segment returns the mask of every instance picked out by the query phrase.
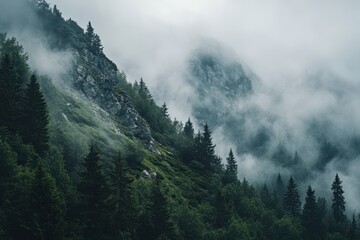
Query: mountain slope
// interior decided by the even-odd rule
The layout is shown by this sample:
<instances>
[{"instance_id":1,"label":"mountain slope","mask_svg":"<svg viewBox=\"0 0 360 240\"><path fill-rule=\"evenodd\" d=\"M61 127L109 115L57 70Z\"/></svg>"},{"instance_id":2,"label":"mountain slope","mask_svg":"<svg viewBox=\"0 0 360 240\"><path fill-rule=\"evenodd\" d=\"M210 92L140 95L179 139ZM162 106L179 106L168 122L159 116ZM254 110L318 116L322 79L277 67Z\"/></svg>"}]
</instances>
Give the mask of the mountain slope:
<instances>
[{"instance_id":1,"label":"mountain slope","mask_svg":"<svg viewBox=\"0 0 360 240\"><path fill-rule=\"evenodd\" d=\"M290 186L286 193L287 203L281 204L285 189L280 174L275 183L269 182L257 190L245 179L239 181L236 177L237 164L231 152L232 167L224 167L214 151L211 133L208 126L196 136L190 119L184 126L169 116L166 104L161 107L157 106L143 80L131 84L126 81L126 76L103 54L99 36L89 30L85 31L72 20L65 21L56 7L50 7L45 0L32 1L20 0L22 11L28 7L29 14L36 17L34 21L22 21L19 15L15 25L8 21L0 21L2 28L19 36L19 41L29 45L36 38L50 52L37 70L50 115L48 151L40 157L30 143L22 142L22 127L12 130L0 122L0 239L76 239L80 240L117 239L155 240L174 239L212 239L216 240L235 239L302 239L307 237L309 222L303 221L302 214L289 211L293 195L297 196L295 206L300 206L298 190L292 177ZM203 81L199 88L202 92L201 98L205 102L209 93L226 99L214 103L216 107L230 109L232 97L240 95L242 100L252 91L251 82L240 65L232 62L228 63L206 54L194 63L194 73ZM340 200L339 222L334 221L334 214L327 210L326 200L320 198L316 203L318 207L308 212L309 216L314 213L320 226L312 233L319 239L340 239L356 229L346 218ZM26 65L27 57L16 40L0 35L0 55L2 62L9 52L12 57L20 54L24 72L23 81L25 86L33 69ZM65 59L71 65L57 66L47 71L53 58L63 51L70 53L70 57ZM12 83L5 76L9 71L0 66L0 91L4 91L4 84ZM337 198L342 198L340 177L336 175ZM42 48L33 45L35 52L29 47L30 62ZM223 115L214 119L220 123L228 118ZM15 1L9 0L6 7L11 6ZM198 69L195 64L202 64ZM15 71L19 76L21 71ZM41 76L45 72L48 76Z\"/></svg>"}]
</instances>

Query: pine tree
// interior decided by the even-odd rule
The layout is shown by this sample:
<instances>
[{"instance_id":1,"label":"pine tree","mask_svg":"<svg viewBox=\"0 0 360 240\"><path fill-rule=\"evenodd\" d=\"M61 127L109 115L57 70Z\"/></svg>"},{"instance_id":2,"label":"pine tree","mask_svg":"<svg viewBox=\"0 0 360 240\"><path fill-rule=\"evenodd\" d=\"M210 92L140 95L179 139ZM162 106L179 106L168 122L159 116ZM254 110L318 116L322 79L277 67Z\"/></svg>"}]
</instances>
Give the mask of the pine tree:
<instances>
[{"instance_id":1,"label":"pine tree","mask_svg":"<svg viewBox=\"0 0 360 240\"><path fill-rule=\"evenodd\" d=\"M190 117L187 122L186 121L184 128L184 132L183 130L185 137L186 135L187 139L193 140L194 136L194 130L192 122L190 121Z\"/></svg>"},{"instance_id":2,"label":"pine tree","mask_svg":"<svg viewBox=\"0 0 360 240\"><path fill-rule=\"evenodd\" d=\"M64 213L65 203L57 188L56 189L55 181L48 172L42 162L39 162L35 172L35 177L32 190L32 201L31 206L33 215L32 220L33 222L32 227L32 231L34 234L35 239L40 239L44 240L51 239L62 239L64 222Z\"/></svg>"},{"instance_id":3,"label":"pine tree","mask_svg":"<svg viewBox=\"0 0 360 240\"><path fill-rule=\"evenodd\" d=\"M237 164L233 154L232 150L231 148L228 156L226 160L227 160L226 170L225 175L226 173L226 177L229 182L233 182L237 180Z\"/></svg>"},{"instance_id":4,"label":"pine tree","mask_svg":"<svg viewBox=\"0 0 360 240\"><path fill-rule=\"evenodd\" d=\"M22 125L23 129L22 131L23 137L24 142L32 144L38 154L43 155L48 148L48 138L49 140L48 130L47 126L49 121L48 118L47 106L43 95L41 91L35 75L32 75L30 82L27 86L24 97L23 102L22 117L23 121Z\"/></svg>"},{"instance_id":5,"label":"pine tree","mask_svg":"<svg viewBox=\"0 0 360 240\"><path fill-rule=\"evenodd\" d=\"M133 227L135 217L134 216L135 209L133 205L133 199L131 190L131 184L133 180L128 174L129 170L120 154L119 157L114 161L113 168L110 174L110 186L111 194L110 201L112 208L112 213L114 222L114 226L115 234L118 234L122 232L132 232L132 225Z\"/></svg>"},{"instance_id":6,"label":"pine tree","mask_svg":"<svg viewBox=\"0 0 360 240\"><path fill-rule=\"evenodd\" d=\"M52 11L55 17L58 18L62 18L62 14L58 9L56 5L55 4Z\"/></svg>"},{"instance_id":7,"label":"pine tree","mask_svg":"<svg viewBox=\"0 0 360 240\"><path fill-rule=\"evenodd\" d=\"M101 40L98 34L95 34L93 38L92 39L92 45L95 51L102 52L103 50L103 46L101 42Z\"/></svg>"},{"instance_id":8,"label":"pine tree","mask_svg":"<svg viewBox=\"0 0 360 240\"><path fill-rule=\"evenodd\" d=\"M201 152L200 157L201 162L204 164L205 168L209 170L213 168L215 156L215 145L213 145L212 141L211 132L209 129L207 122L204 127L204 131L202 134L200 149Z\"/></svg>"},{"instance_id":9,"label":"pine tree","mask_svg":"<svg viewBox=\"0 0 360 240\"><path fill-rule=\"evenodd\" d=\"M300 213L300 209L301 205L299 193L297 189L297 185L296 185L295 181L292 176L291 176L289 180L286 193L285 193L283 202L285 210L286 210L292 214L294 216L298 216Z\"/></svg>"},{"instance_id":10,"label":"pine tree","mask_svg":"<svg viewBox=\"0 0 360 240\"><path fill-rule=\"evenodd\" d=\"M9 56L11 65L15 70L17 76L17 80L22 87L26 81L27 83L29 76L28 77L29 72L29 67L27 63L28 59L28 54L24 52L24 48L17 42L16 38L12 37L13 38L7 38L6 34L3 34L0 39L0 54L1 58L3 58L7 55Z\"/></svg>"},{"instance_id":11,"label":"pine tree","mask_svg":"<svg viewBox=\"0 0 360 240\"><path fill-rule=\"evenodd\" d=\"M95 35L94 31L94 27L93 29L91 22L89 20L85 34L90 42L91 42Z\"/></svg>"},{"instance_id":12,"label":"pine tree","mask_svg":"<svg viewBox=\"0 0 360 240\"><path fill-rule=\"evenodd\" d=\"M165 102L164 102L162 106L161 107L161 111L162 117L166 119L170 119L170 115L169 115L167 106Z\"/></svg>"},{"instance_id":13,"label":"pine tree","mask_svg":"<svg viewBox=\"0 0 360 240\"><path fill-rule=\"evenodd\" d=\"M84 172L81 173L81 181L78 187L80 202L80 207L81 219L84 225L83 231L85 239L91 240L104 239L107 232L107 228L110 224L108 216L107 202L109 194L105 177L102 171L102 166L100 160L99 153L95 150L94 146L91 146L90 151L84 160Z\"/></svg>"},{"instance_id":14,"label":"pine tree","mask_svg":"<svg viewBox=\"0 0 360 240\"><path fill-rule=\"evenodd\" d=\"M21 86L16 72L14 66L11 61L9 54L5 54L5 56L1 59L0 68L0 126L4 126L14 133L19 131L21 119L21 97L22 95Z\"/></svg>"},{"instance_id":15,"label":"pine tree","mask_svg":"<svg viewBox=\"0 0 360 240\"><path fill-rule=\"evenodd\" d=\"M303 208L302 217L302 221L304 228L304 238L310 240L322 239L321 238L321 231L322 227L321 224L321 220L318 213L318 209L315 196L315 191L313 191L310 185L307 190L304 207Z\"/></svg>"},{"instance_id":16,"label":"pine tree","mask_svg":"<svg viewBox=\"0 0 360 240\"><path fill-rule=\"evenodd\" d=\"M344 221L346 218L345 213L344 215L345 209L345 200L344 195L343 197L344 192L341 185L342 183L337 173L333 182L331 189L333 191L332 208L333 217L337 223Z\"/></svg>"}]
</instances>

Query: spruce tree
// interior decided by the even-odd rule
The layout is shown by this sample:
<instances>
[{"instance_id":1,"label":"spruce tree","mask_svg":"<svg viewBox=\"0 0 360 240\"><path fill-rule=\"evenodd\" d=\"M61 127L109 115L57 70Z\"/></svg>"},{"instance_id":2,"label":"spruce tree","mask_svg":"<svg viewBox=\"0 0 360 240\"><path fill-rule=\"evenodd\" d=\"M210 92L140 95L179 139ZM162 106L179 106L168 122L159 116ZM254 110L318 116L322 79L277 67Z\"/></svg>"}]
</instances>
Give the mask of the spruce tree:
<instances>
[{"instance_id":1,"label":"spruce tree","mask_svg":"<svg viewBox=\"0 0 360 240\"><path fill-rule=\"evenodd\" d=\"M333 217L337 223L344 221L346 218L345 213L344 215L345 209L345 200L344 195L343 197L344 192L341 185L342 183L337 173L333 182L331 189L333 191L332 208Z\"/></svg>"},{"instance_id":2,"label":"spruce tree","mask_svg":"<svg viewBox=\"0 0 360 240\"><path fill-rule=\"evenodd\" d=\"M135 218L135 209L133 204L134 200L132 194L131 184L133 180L129 175L129 169L126 163L120 155L113 161L113 168L110 174L110 186L111 194L110 201L112 208L112 213L114 225L115 234L118 235L124 232L131 233Z\"/></svg>"},{"instance_id":3,"label":"spruce tree","mask_svg":"<svg viewBox=\"0 0 360 240\"><path fill-rule=\"evenodd\" d=\"M101 42L101 40L98 34L95 34L92 40L92 45L95 51L97 51L101 53L103 50L103 46Z\"/></svg>"},{"instance_id":4,"label":"spruce tree","mask_svg":"<svg viewBox=\"0 0 360 240\"><path fill-rule=\"evenodd\" d=\"M165 102L164 102L162 106L161 107L161 111L162 117L166 119L170 119L170 115L169 115L167 106Z\"/></svg>"},{"instance_id":5,"label":"spruce tree","mask_svg":"<svg viewBox=\"0 0 360 240\"><path fill-rule=\"evenodd\" d=\"M10 131L14 133L19 131L21 119L21 98L22 94L21 87L18 77L13 64L11 61L9 54L5 54L1 60L0 67L0 126L7 127Z\"/></svg>"},{"instance_id":6,"label":"spruce tree","mask_svg":"<svg viewBox=\"0 0 360 240\"><path fill-rule=\"evenodd\" d=\"M38 82L35 75L32 75L30 82L27 86L24 97L23 101L22 112L22 128L23 139L25 143L29 143L33 145L37 153L41 155L45 153L48 148L48 138L49 140L48 130L47 126L49 121L46 102L42 93Z\"/></svg>"},{"instance_id":7,"label":"spruce tree","mask_svg":"<svg viewBox=\"0 0 360 240\"><path fill-rule=\"evenodd\" d=\"M298 216L300 213L300 209L301 205L300 198L296 183L292 176L291 176L288 183L287 188L287 190L284 196L283 205L284 203L284 208L294 216Z\"/></svg>"},{"instance_id":8,"label":"spruce tree","mask_svg":"<svg viewBox=\"0 0 360 240\"><path fill-rule=\"evenodd\" d=\"M64 200L55 185L55 181L46 169L42 161L40 161L35 171L35 177L32 189L32 195L31 210L33 214L32 219L32 231L34 235L35 239L40 239L44 240L51 239L62 239L64 223L64 216L65 204Z\"/></svg>"},{"instance_id":9,"label":"spruce tree","mask_svg":"<svg viewBox=\"0 0 360 240\"><path fill-rule=\"evenodd\" d=\"M321 239L322 226L321 225L321 220L318 213L318 209L315 196L315 191L313 191L310 185L307 190L304 207L303 208L302 217L302 221L304 229L304 239L308 240L312 240Z\"/></svg>"},{"instance_id":10,"label":"spruce tree","mask_svg":"<svg viewBox=\"0 0 360 240\"><path fill-rule=\"evenodd\" d=\"M200 147L201 154L200 155L200 159L201 161L204 165L206 169L210 170L214 167L215 153L215 145L213 145L212 141L211 132L209 128L207 122L204 126L204 131L202 134L201 142Z\"/></svg>"},{"instance_id":11,"label":"spruce tree","mask_svg":"<svg viewBox=\"0 0 360 240\"><path fill-rule=\"evenodd\" d=\"M94 146L91 146L90 151L84 160L84 171L80 174L81 178L81 182L78 186L79 197L80 201L80 218L84 226L83 229L84 238L91 240L104 239L108 232L107 229L110 225L108 213L107 202L109 195L109 193L105 177L102 171L102 166L98 151L95 150Z\"/></svg>"},{"instance_id":12,"label":"spruce tree","mask_svg":"<svg viewBox=\"0 0 360 240\"><path fill-rule=\"evenodd\" d=\"M4 33L0 39L0 54L1 58L3 58L7 55L9 56L12 67L14 68L17 76L17 82L22 86L28 81L29 75L29 67L27 63L28 59L28 54L24 52L24 50L22 46L17 42L16 38L13 37L8 39Z\"/></svg>"},{"instance_id":13,"label":"spruce tree","mask_svg":"<svg viewBox=\"0 0 360 240\"><path fill-rule=\"evenodd\" d=\"M55 4L52 11L55 17L59 19L61 19L62 18L62 14L58 9L56 5Z\"/></svg>"},{"instance_id":14,"label":"spruce tree","mask_svg":"<svg viewBox=\"0 0 360 240\"><path fill-rule=\"evenodd\" d=\"M89 20L85 34L90 42L91 42L94 36L95 36L94 29L92 26L91 22Z\"/></svg>"},{"instance_id":15,"label":"spruce tree","mask_svg":"<svg viewBox=\"0 0 360 240\"><path fill-rule=\"evenodd\" d=\"M233 182L237 180L237 164L233 154L232 150L231 148L228 157L226 158L227 162L226 168L226 172L225 172L227 180L230 182Z\"/></svg>"},{"instance_id":16,"label":"spruce tree","mask_svg":"<svg viewBox=\"0 0 360 240\"><path fill-rule=\"evenodd\" d=\"M194 136L194 130L192 122L190 121L190 117L187 122L185 124L183 132L187 139L193 140Z\"/></svg>"}]
</instances>

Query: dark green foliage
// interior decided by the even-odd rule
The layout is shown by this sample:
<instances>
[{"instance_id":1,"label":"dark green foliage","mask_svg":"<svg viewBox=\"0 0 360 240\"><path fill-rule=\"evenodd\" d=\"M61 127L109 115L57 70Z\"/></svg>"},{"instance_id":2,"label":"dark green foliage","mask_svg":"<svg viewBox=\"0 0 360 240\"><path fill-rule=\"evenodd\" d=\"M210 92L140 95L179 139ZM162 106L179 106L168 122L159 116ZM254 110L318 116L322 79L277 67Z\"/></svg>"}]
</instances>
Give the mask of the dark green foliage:
<instances>
[{"instance_id":1,"label":"dark green foliage","mask_svg":"<svg viewBox=\"0 0 360 240\"><path fill-rule=\"evenodd\" d=\"M4 34L0 33L0 54L1 58L5 57L5 55L9 55L11 65L12 65L15 70L17 76L17 80L20 84L22 86L28 81L29 73L29 67L27 63L28 59L28 54L24 52L23 48L17 41L14 37L10 38L7 38L6 34Z\"/></svg>"},{"instance_id":2,"label":"dark green foliage","mask_svg":"<svg viewBox=\"0 0 360 240\"><path fill-rule=\"evenodd\" d=\"M191 210L186 207L179 209L179 213L177 215L177 225L178 225L180 229L180 233L183 239L202 239L202 234L204 233L205 229L204 223L202 221L200 217L200 214L194 210Z\"/></svg>"},{"instance_id":3,"label":"dark green foliage","mask_svg":"<svg viewBox=\"0 0 360 240\"><path fill-rule=\"evenodd\" d=\"M349 240L354 240L358 239L357 236L358 238L357 227L357 222L355 218L355 215L352 216L352 221L350 227L348 237Z\"/></svg>"},{"instance_id":4,"label":"dark green foliage","mask_svg":"<svg viewBox=\"0 0 360 240\"><path fill-rule=\"evenodd\" d=\"M206 122L203 129L203 133L198 133L195 137L194 141L195 155L196 160L200 162L204 167L207 170L214 170L216 166L215 165L215 145L213 145L212 141L211 132Z\"/></svg>"},{"instance_id":5,"label":"dark green foliage","mask_svg":"<svg viewBox=\"0 0 360 240\"><path fill-rule=\"evenodd\" d=\"M301 232L300 227L296 220L291 216L287 215L286 215L274 223L273 229L274 233L274 239L279 240L301 240Z\"/></svg>"},{"instance_id":6,"label":"dark green foliage","mask_svg":"<svg viewBox=\"0 0 360 240\"><path fill-rule=\"evenodd\" d=\"M86 35L89 46L90 49L96 53L96 52L100 52L101 53L103 49L100 38L96 33L95 35L94 29L92 26L90 21L89 20L85 34Z\"/></svg>"},{"instance_id":7,"label":"dark green foliage","mask_svg":"<svg viewBox=\"0 0 360 240\"><path fill-rule=\"evenodd\" d=\"M332 206L332 210L333 216L336 222L338 223L344 221L346 218L345 213L344 215L345 209L345 200L344 195L343 197L344 192L342 188L342 182L339 177L337 173L332 184L331 190L333 191Z\"/></svg>"},{"instance_id":8,"label":"dark green foliage","mask_svg":"<svg viewBox=\"0 0 360 240\"><path fill-rule=\"evenodd\" d=\"M153 204L151 210L151 220L153 227L152 233L154 238L152 239L174 239L175 235L174 230L174 224L170 216L170 213L168 209L168 204L167 200L165 196L161 190L161 183L158 179L154 187L153 196Z\"/></svg>"},{"instance_id":9,"label":"dark green foliage","mask_svg":"<svg viewBox=\"0 0 360 240\"><path fill-rule=\"evenodd\" d=\"M352 222L345 220L345 203L340 179L333 182L334 199L340 216L337 224L327 211L325 198L319 198L316 203L313 189L308 189L303 211L300 216L300 200L295 182L291 177L284 199L285 213L280 199L284 197L285 189L280 173L273 189L265 185L258 191L246 180L236 181L237 165L231 150L225 172L222 166L221 158L216 156L209 126L205 125L203 131L194 136L194 129L190 119L183 125L179 120L171 120L166 104L158 107L143 79L133 84L127 83L125 73L118 73L119 83L111 90L120 96L126 92L131 98L136 109L151 128L156 147L162 154L155 154L147 150L135 136L118 136L126 142L119 144L125 160L115 157L106 151L108 142L99 138L94 141L104 149L102 157L92 146L81 167L82 156L87 149L88 143L82 136L91 135L96 130L84 130L81 136L72 127L72 123L91 124L86 117L73 117L65 127L54 121L47 125L46 104L34 76L30 81L23 99L24 110L15 108L0 111L0 116L6 118L4 112L13 110L14 116L25 116L19 124L10 120L0 128L0 239L72 239L76 240L101 239L189 239L210 240L239 239L243 240L320 239L358 239L357 221L353 218ZM31 1L39 4L34 10L42 19L42 25L49 37L49 45L57 50L70 48L75 51L89 51L96 57L103 56L100 38L89 23L86 33L71 19L65 21L56 6L52 8L44 1ZM5 34L0 34L0 54L5 67L1 67L0 90L10 98L24 94L23 88L28 79L27 56L15 39L7 39ZM51 145L46 136L31 138L29 129L37 129L27 123L34 113L30 106L36 106L42 109L37 120L42 119L41 129L51 132ZM44 79L40 84L46 95L52 116L61 115L63 108L57 109L57 99L60 94L50 88ZM319 157L321 163L334 154L326 155L334 149L324 146ZM4 91L5 81L15 84L16 91ZM145 170L157 173L156 177L145 177L140 173ZM72 111L85 111L80 104L65 113L70 116ZM9 108L4 95L0 94L2 108ZM284 152L278 151L279 163L288 158ZM302 162L296 153L294 160L296 165ZM224 182L224 175L231 176L231 181ZM9 80L18 78L15 82Z\"/></svg>"},{"instance_id":10,"label":"dark green foliage","mask_svg":"<svg viewBox=\"0 0 360 240\"><path fill-rule=\"evenodd\" d=\"M133 204L134 200L132 194L131 184L133 180L129 175L129 169L126 164L121 155L113 161L113 168L110 174L110 188L111 192L110 201L112 211L113 223L113 230L116 237L120 234L124 234L124 232L133 233L133 229L136 212Z\"/></svg>"},{"instance_id":11,"label":"dark green foliage","mask_svg":"<svg viewBox=\"0 0 360 240\"><path fill-rule=\"evenodd\" d=\"M299 216L300 214L300 206L301 208L300 196L297 187L296 183L292 176L291 176L288 183L287 188L287 190L284 196L283 202L285 210L292 214L294 216Z\"/></svg>"},{"instance_id":12,"label":"dark green foliage","mask_svg":"<svg viewBox=\"0 0 360 240\"><path fill-rule=\"evenodd\" d=\"M225 200L224 195L221 189L219 189L215 194L214 206L215 212L215 228L220 228L224 227L227 221L227 219L225 207Z\"/></svg>"},{"instance_id":13,"label":"dark green foliage","mask_svg":"<svg viewBox=\"0 0 360 240\"><path fill-rule=\"evenodd\" d=\"M237 180L237 164L233 154L232 150L231 148L228 157L226 158L227 162L225 173L225 177L227 182L232 182Z\"/></svg>"},{"instance_id":14,"label":"dark green foliage","mask_svg":"<svg viewBox=\"0 0 360 240\"><path fill-rule=\"evenodd\" d=\"M7 127L10 131L14 133L18 131L20 126L21 116L21 96L22 98L21 85L15 68L10 58L10 54L6 54L1 58L0 67L0 126Z\"/></svg>"},{"instance_id":15,"label":"dark green foliage","mask_svg":"<svg viewBox=\"0 0 360 240\"><path fill-rule=\"evenodd\" d=\"M183 129L184 134L188 140L189 138L191 141L194 137L194 130L192 122L190 121L190 117L186 123L185 122L184 131Z\"/></svg>"},{"instance_id":16,"label":"dark green foliage","mask_svg":"<svg viewBox=\"0 0 360 240\"><path fill-rule=\"evenodd\" d=\"M323 228L322 224L321 219L318 212L318 208L315 196L315 191L309 186L306 193L305 203L303 208L302 217L302 223L304 227L304 239L313 240L319 239L323 239L322 232L323 234Z\"/></svg>"},{"instance_id":17,"label":"dark green foliage","mask_svg":"<svg viewBox=\"0 0 360 240\"><path fill-rule=\"evenodd\" d=\"M43 155L48 148L48 141L49 137L47 128L49 120L48 119L47 105L45 101L44 97L40 89L40 86L35 75L32 75L30 82L27 86L24 96L22 112L22 131L24 142L32 144L38 154Z\"/></svg>"},{"instance_id":18,"label":"dark green foliage","mask_svg":"<svg viewBox=\"0 0 360 240\"><path fill-rule=\"evenodd\" d=\"M39 162L38 166L35 171L35 176L33 185L32 190L31 207L32 213L32 232L34 235L34 239L40 239L44 240L51 239L62 239L64 223L65 202L61 195L56 187L54 179L50 175L42 162Z\"/></svg>"},{"instance_id":19,"label":"dark green foliage","mask_svg":"<svg viewBox=\"0 0 360 240\"><path fill-rule=\"evenodd\" d=\"M83 234L86 239L104 239L107 234L107 227L110 225L107 204L109 193L105 177L102 171L102 166L98 151L95 150L94 146L91 146L90 151L84 160L84 170L81 174L81 181L78 188L80 203L80 209L81 221L83 225Z\"/></svg>"}]
</instances>

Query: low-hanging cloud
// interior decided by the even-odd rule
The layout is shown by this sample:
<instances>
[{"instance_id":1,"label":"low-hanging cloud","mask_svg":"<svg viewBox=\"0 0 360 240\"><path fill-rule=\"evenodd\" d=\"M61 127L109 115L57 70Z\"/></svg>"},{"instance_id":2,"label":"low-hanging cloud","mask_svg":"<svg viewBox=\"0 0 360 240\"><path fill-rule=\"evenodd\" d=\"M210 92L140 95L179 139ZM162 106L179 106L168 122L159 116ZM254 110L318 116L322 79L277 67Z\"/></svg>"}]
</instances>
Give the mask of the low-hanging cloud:
<instances>
[{"instance_id":1,"label":"low-hanging cloud","mask_svg":"<svg viewBox=\"0 0 360 240\"><path fill-rule=\"evenodd\" d=\"M311 170L317 157L320 144L309 132L309 125L318 124L316 131L322 131L333 142L341 143L345 149L352 138L360 135L360 111L356 111L360 100L360 67L360 29L357 25L360 20L360 1L351 0L345 3L333 0L303 1L225 0L174 1L170 0L149 1L145 0L128 1L102 0L89 1L85 0L52 0L51 4L57 4L65 17L72 18L85 28L89 19L102 39L105 53L118 64L119 69L123 69L128 76L129 81L138 80L143 77L158 103L167 102L171 115L184 121L191 115L191 102L194 98L194 92L186 78L187 62L193 51L210 39L229 49L239 61L253 71L260 80L254 84L254 94L236 106L237 113L247 113L256 108L260 114L245 120L249 135L264 126L272 130L272 139L270 149L274 149L280 143L284 143L290 152L300 152L305 165ZM335 159L321 172L314 172L305 184L315 184L320 189L329 189L335 172L339 172L343 178L348 201L352 208L360 208L356 200L360 193L355 192L357 179L355 170L360 168L357 153L346 157L346 164L340 159ZM267 159L255 157L248 152L238 156L239 162L245 168L239 174L252 173L247 178L257 178L264 171L274 172L279 171L286 173L287 169L279 169ZM214 138L219 152L223 157L231 144L225 141L220 128L214 132Z\"/></svg>"}]
</instances>

